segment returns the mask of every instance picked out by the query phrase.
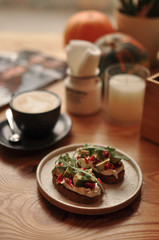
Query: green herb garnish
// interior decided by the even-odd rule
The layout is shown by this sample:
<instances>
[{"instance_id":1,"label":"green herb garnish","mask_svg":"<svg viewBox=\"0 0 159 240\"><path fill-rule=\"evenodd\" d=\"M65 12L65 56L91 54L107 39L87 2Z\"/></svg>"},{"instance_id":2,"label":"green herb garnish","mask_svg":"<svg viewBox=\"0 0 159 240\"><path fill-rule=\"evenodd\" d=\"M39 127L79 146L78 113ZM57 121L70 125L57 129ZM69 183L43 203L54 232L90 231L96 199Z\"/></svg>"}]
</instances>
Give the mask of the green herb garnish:
<instances>
[{"instance_id":1,"label":"green herb garnish","mask_svg":"<svg viewBox=\"0 0 159 240\"><path fill-rule=\"evenodd\" d=\"M85 147L79 147L81 148L77 149L73 155L73 159L79 150L80 149L82 149L80 150L85 149L90 151L90 155L94 154L93 153L93 152L98 151L100 154L102 159L102 155L103 151L106 151L110 153L114 158L121 159L129 160L131 159L126 156L121 155L116 152L115 153L115 148L107 146L107 147L98 146L92 145L94 146L88 146L87 144L85 145L83 146Z\"/></svg>"},{"instance_id":2,"label":"green herb garnish","mask_svg":"<svg viewBox=\"0 0 159 240\"><path fill-rule=\"evenodd\" d=\"M80 173L82 173L85 178L88 179L92 178L98 185L102 190L105 195L106 193L101 183L100 182L95 176L88 172L80 168L76 167L76 165L75 158L73 157L71 158L67 152L66 154L62 155L57 159L59 160L56 160L55 165L58 161L58 164L62 163L64 164L60 166L60 168L62 168L66 169L68 167L70 168L73 174ZM55 167L59 167L59 166L56 165Z\"/></svg>"}]
</instances>

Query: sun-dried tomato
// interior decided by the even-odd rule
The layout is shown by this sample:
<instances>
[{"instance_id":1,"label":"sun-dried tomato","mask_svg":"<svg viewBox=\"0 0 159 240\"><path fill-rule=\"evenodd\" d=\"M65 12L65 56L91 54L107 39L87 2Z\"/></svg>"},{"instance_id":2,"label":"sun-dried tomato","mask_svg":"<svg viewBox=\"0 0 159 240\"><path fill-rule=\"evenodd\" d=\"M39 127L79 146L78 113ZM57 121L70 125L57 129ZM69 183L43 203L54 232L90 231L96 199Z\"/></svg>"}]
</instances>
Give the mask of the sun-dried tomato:
<instances>
[{"instance_id":1,"label":"sun-dried tomato","mask_svg":"<svg viewBox=\"0 0 159 240\"><path fill-rule=\"evenodd\" d=\"M97 179L102 185L102 182L100 178L97 178Z\"/></svg>"},{"instance_id":2,"label":"sun-dried tomato","mask_svg":"<svg viewBox=\"0 0 159 240\"><path fill-rule=\"evenodd\" d=\"M58 166L61 166L65 163L59 163Z\"/></svg>"},{"instance_id":3,"label":"sun-dried tomato","mask_svg":"<svg viewBox=\"0 0 159 240\"><path fill-rule=\"evenodd\" d=\"M85 162L87 164L91 163L90 162L89 158L88 160L86 156L84 156Z\"/></svg>"},{"instance_id":4,"label":"sun-dried tomato","mask_svg":"<svg viewBox=\"0 0 159 240\"><path fill-rule=\"evenodd\" d=\"M73 187L73 183L71 179L67 178L65 178L65 182L67 183L72 187Z\"/></svg>"},{"instance_id":5,"label":"sun-dried tomato","mask_svg":"<svg viewBox=\"0 0 159 240\"><path fill-rule=\"evenodd\" d=\"M109 164L105 164L105 170L110 169L110 165Z\"/></svg>"},{"instance_id":6,"label":"sun-dried tomato","mask_svg":"<svg viewBox=\"0 0 159 240\"><path fill-rule=\"evenodd\" d=\"M85 182L85 187L88 188L93 189L95 187L95 183L91 182Z\"/></svg>"},{"instance_id":7,"label":"sun-dried tomato","mask_svg":"<svg viewBox=\"0 0 159 240\"><path fill-rule=\"evenodd\" d=\"M103 151L103 155L106 159L107 158L109 157L109 153L107 151Z\"/></svg>"},{"instance_id":8,"label":"sun-dried tomato","mask_svg":"<svg viewBox=\"0 0 159 240\"><path fill-rule=\"evenodd\" d=\"M57 177L56 181L57 183L61 183L64 177L63 178L63 174L61 174Z\"/></svg>"},{"instance_id":9,"label":"sun-dried tomato","mask_svg":"<svg viewBox=\"0 0 159 240\"><path fill-rule=\"evenodd\" d=\"M85 170L87 168L82 168L80 169Z\"/></svg>"},{"instance_id":10,"label":"sun-dried tomato","mask_svg":"<svg viewBox=\"0 0 159 240\"><path fill-rule=\"evenodd\" d=\"M103 183L100 178L97 178L98 182L100 182L102 185L105 190L105 185L104 187Z\"/></svg>"},{"instance_id":11,"label":"sun-dried tomato","mask_svg":"<svg viewBox=\"0 0 159 240\"><path fill-rule=\"evenodd\" d=\"M91 161L95 161L95 157L94 156L90 156L89 159Z\"/></svg>"},{"instance_id":12,"label":"sun-dried tomato","mask_svg":"<svg viewBox=\"0 0 159 240\"><path fill-rule=\"evenodd\" d=\"M116 168L112 163L108 163L106 164L105 165L105 170L110 169L116 170Z\"/></svg>"}]
</instances>

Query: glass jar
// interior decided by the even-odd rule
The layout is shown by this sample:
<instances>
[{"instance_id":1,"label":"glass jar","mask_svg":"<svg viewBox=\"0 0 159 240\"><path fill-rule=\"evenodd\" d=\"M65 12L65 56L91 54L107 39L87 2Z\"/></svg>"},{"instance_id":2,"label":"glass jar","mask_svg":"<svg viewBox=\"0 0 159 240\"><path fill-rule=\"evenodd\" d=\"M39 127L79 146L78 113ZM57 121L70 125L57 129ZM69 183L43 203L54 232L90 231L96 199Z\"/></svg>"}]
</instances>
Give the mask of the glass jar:
<instances>
[{"instance_id":1,"label":"glass jar","mask_svg":"<svg viewBox=\"0 0 159 240\"><path fill-rule=\"evenodd\" d=\"M101 106L102 85L102 81L101 80L98 76L99 71L96 72L98 73L94 76L86 77L79 77L68 75L65 80L66 105L68 111L74 114L81 115L87 115L95 113L100 110Z\"/></svg>"},{"instance_id":2,"label":"glass jar","mask_svg":"<svg viewBox=\"0 0 159 240\"><path fill-rule=\"evenodd\" d=\"M104 87L105 85L104 96L104 107L107 119L115 123L127 124L139 122L141 120L143 108L145 91L146 85L146 80L150 73L148 69L138 64L126 64L122 65L118 64L114 64L106 69Z\"/></svg>"}]
</instances>

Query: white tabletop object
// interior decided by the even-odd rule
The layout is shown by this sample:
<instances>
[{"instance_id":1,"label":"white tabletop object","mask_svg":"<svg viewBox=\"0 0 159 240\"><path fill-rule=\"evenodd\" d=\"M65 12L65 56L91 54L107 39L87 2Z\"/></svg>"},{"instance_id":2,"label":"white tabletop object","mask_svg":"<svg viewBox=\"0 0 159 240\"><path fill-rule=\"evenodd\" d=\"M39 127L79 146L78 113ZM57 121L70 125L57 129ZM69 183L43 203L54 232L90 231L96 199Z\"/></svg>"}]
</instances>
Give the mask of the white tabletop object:
<instances>
[{"instance_id":1,"label":"white tabletop object","mask_svg":"<svg viewBox=\"0 0 159 240\"><path fill-rule=\"evenodd\" d=\"M144 96L146 83L143 79L138 76L130 74L119 74L112 76L109 81L108 96L107 109L108 113L112 120L116 121L117 122L136 122L140 120L141 118L143 106Z\"/></svg>"},{"instance_id":2,"label":"white tabletop object","mask_svg":"<svg viewBox=\"0 0 159 240\"><path fill-rule=\"evenodd\" d=\"M90 42L82 40L71 40L69 44L66 46L66 50L68 66L69 67L71 71L71 75L78 77L82 77L93 76L96 74L96 70L98 67L100 56L101 52L97 45L94 44Z\"/></svg>"}]
</instances>

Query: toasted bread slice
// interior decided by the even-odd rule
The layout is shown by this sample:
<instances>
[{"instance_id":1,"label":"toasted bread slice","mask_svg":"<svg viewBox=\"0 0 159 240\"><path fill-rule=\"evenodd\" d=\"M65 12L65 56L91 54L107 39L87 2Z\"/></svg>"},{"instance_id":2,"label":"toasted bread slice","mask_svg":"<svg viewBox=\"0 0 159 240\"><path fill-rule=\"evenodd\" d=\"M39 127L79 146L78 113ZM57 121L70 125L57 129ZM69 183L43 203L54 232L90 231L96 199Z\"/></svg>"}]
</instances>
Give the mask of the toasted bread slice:
<instances>
[{"instance_id":1,"label":"toasted bread slice","mask_svg":"<svg viewBox=\"0 0 159 240\"><path fill-rule=\"evenodd\" d=\"M60 193L68 199L73 201L76 202L84 204L92 204L97 202L100 201L103 195L103 193L101 190L101 194L93 197L89 197L84 195L81 195L75 192L70 190L63 185L64 184L58 183L56 181L57 177L54 173L53 175L53 179L52 180L55 187L59 193Z\"/></svg>"},{"instance_id":2,"label":"toasted bread slice","mask_svg":"<svg viewBox=\"0 0 159 240\"><path fill-rule=\"evenodd\" d=\"M119 171L118 178L117 178L113 175L105 175L99 172L93 171L93 172L97 178L100 178L103 182L108 184L119 183L124 177L125 170L123 169L120 173Z\"/></svg>"}]
</instances>

